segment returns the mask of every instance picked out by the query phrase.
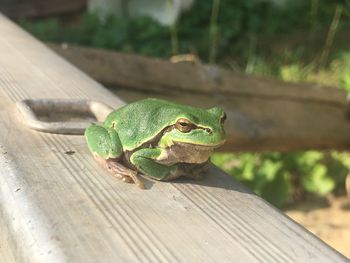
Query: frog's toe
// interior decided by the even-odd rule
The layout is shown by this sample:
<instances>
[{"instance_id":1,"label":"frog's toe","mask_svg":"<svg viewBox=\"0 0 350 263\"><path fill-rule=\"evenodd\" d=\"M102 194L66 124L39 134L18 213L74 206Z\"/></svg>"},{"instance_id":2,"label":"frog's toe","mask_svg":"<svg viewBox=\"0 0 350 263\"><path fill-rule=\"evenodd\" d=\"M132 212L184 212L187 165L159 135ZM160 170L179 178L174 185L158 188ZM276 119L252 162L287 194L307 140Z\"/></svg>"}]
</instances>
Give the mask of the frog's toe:
<instances>
[{"instance_id":1,"label":"frog's toe","mask_svg":"<svg viewBox=\"0 0 350 263\"><path fill-rule=\"evenodd\" d=\"M134 183L134 182L131 177L130 177L123 175L119 175L121 176L121 180L126 183Z\"/></svg>"},{"instance_id":2,"label":"frog's toe","mask_svg":"<svg viewBox=\"0 0 350 263\"><path fill-rule=\"evenodd\" d=\"M103 166L110 174L126 183L134 183L139 187L144 190L144 184L140 179L136 171L130 169L125 167L125 166L118 162L118 159L108 159L106 160L101 157L97 155L95 155L95 159L97 160L99 164Z\"/></svg>"},{"instance_id":3,"label":"frog's toe","mask_svg":"<svg viewBox=\"0 0 350 263\"><path fill-rule=\"evenodd\" d=\"M141 181L136 171L126 168L125 166L114 160L107 160L107 168L111 173L112 174L120 179L124 182L129 183L135 183L139 188L144 189L144 185L143 181Z\"/></svg>"}]
</instances>

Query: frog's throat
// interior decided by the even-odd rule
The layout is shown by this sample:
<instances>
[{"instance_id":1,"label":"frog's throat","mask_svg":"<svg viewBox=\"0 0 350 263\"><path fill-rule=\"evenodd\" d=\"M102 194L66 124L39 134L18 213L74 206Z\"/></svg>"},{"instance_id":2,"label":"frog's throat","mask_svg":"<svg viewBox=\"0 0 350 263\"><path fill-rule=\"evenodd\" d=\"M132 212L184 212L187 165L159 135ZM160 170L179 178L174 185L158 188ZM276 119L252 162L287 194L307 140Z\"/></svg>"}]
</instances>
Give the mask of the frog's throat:
<instances>
[{"instance_id":1,"label":"frog's throat","mask_svg":"<svg viewBox=\"0 0 350 263\"><path fill-rule=\"evenodd\" d=\"M213 152L215 148L220 146L218 144L209 146L207 145L202 145L187 143L179 142L175 142L171 147L167 147L162 151L161 155L156 158L156 161L161 164L170 165L181 163L187 163L196 164L203 163L207 162L210 156Z\"/></svg>"}]
</instances>

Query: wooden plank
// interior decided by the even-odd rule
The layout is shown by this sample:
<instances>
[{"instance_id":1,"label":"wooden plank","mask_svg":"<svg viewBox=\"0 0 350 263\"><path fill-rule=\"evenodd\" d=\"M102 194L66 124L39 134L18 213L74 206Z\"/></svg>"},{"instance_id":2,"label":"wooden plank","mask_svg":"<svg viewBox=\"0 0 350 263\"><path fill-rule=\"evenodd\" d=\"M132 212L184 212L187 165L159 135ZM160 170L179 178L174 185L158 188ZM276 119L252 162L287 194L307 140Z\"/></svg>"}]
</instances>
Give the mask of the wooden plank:
<instances>
[{"instance_id":1,"label":"wooden plank","mask_svg":"<svg viewBox=\"0 0 350 263\"><path fill-rule=\"evenodd\" d=\"M295 101L301 101L320 102L328 104L344 105L346 96L345 92L339 89L332 89L331 93L329 88L317 85L288 83L266 78L249 76L217 67L198 63L178 63L174 64L169 61L158 59L153 59L131 54L126 54L104 50L71 45L66 44L62 45L48 44L48 46L96 79L107 85L111 85L128 88L149 91L168 92L174 89L181 91L215 94L230 94L241 97Z\"/></svg>"},{"instance_id":2,"label":"wooden plank","mask_svg":"<svg viewBox=\"0 0 350 263\"><path fill-rule=\"evenodd\" d=\"M29 129L23 124L14 103L25 98L74 98L99 100L118 108L122 103L119 99L4 18L0 17L0 102L0 208L3 221L10 235L1 234L0 238L11 236L7 246L16 262L199 262L349 262L348 260L294 222L243 187L229 176L212 166L204 181L179 180L171 183L163 182L147 182L147 190L141 190L133 185L122 183L106 173L94 162L82 136L45 134ZM10 253L0 246L0 255ZM64 154L68 149L75 154Z\"/></svg>"},{"instance_id":3,"label":"wooden plank","mask_svg":"<svg viewBox=\"0 0 350 263\"><path fill-rule=\"evenodd\" d=\"M119 96L128 100L145 96L159 97L204 107L219 105L223 107L227 113L228 119L226 126L228 141L221 150L248 151L284 151L308 149L337 149L341 150L350 148L350 122L346 115L347 109L346 94L343 90L315 85L286 83L270 79L247 76L218 68L204 65L183 63L175 64L163 60L153 59L103 50L67 45L60 46L51 44L48 46L54 50L97 80L107 85L112 85L118 88L112 90Z\"/></svg>"},{"instance_id":4,"label":"wooden plank","mask_svg":"<svg viewBox=\"0 0 350 263\"><path fill-rule=\"evenodd\" d=\"M56 15L69 14L78 12L82 11L86 8L87 0L24 0L2 0L0 4L0 8L3 13L12 18L16 19L25 18L44 17L52 15Z\"/></svg>"}]
</instances>

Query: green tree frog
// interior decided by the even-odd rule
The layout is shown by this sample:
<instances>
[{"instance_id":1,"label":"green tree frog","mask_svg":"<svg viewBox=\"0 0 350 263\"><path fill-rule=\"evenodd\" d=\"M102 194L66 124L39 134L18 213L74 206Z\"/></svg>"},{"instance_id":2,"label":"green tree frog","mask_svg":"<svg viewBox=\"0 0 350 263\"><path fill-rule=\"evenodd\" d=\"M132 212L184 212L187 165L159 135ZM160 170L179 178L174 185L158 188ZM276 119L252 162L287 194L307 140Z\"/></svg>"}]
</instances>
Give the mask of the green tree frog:
<instances>
[{"instance_id":1,"label":"green tree frog","mask_svg":"<svg viewBox=\"0 0 350 263\"><path fill-rule=\"evenodd\" d=\"M97 160L114 175L126 182L134 183L143 188L143 183L137 175L141 174L154 180L169 180L184 176L196 179L201 177L202 172L206 170L209 158L214 149L222 145L225 140L225 135L223 124L227 116L221 108L215 107L207 110L163 100L150 98L134 102L111 112L107 117L102 125L93 124L86 129L85 135L89 149Z\"/></svg>"}]
</instances>

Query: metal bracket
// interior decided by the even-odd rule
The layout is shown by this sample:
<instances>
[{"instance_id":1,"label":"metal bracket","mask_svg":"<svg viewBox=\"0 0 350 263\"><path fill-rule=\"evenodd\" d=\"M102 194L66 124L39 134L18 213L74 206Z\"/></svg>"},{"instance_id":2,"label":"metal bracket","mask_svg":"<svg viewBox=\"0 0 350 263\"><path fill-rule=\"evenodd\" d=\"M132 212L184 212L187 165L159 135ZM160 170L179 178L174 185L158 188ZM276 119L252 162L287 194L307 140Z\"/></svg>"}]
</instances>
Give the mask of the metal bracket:
<instances>
[{"instance_id":1,"label":"metal bracket","mask_svg":"<svg viewBox=\"0 0 350 263\"><path fill-rule=\"evenodd\" d=\"M26 99L16 103L19 110L23 117L25 123L32 129L43 132L61 134L84 134L84 130L92 123L103 122L106 116L114 109L102 103L94 101L73 99Z\"/></svg>"}]
</instances>

